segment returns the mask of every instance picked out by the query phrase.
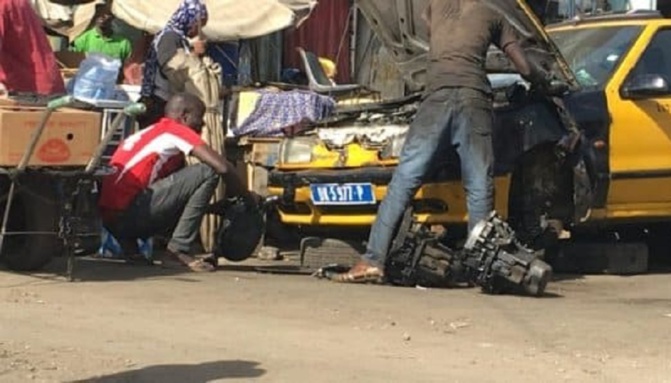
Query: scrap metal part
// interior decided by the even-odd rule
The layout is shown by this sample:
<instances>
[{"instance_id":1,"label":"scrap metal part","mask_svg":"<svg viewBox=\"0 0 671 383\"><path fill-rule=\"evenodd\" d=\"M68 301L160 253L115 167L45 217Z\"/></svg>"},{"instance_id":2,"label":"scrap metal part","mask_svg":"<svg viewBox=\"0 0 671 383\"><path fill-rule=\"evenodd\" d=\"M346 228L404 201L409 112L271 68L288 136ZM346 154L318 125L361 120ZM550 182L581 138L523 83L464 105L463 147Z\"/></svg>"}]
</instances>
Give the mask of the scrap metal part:
<instances>
[{"instance_id":1,"label":"scrap metal part","mask_svg":"<svg viewBox=\"0 0 671 383\"><path fill-rule=\"evenodd\" d=\"M441 243L439 237L424 225L414 224L412 211L409 207L405 213L392 245L385 270L385 279L391 284L404 286L445 287L443 288L458 287L464 285L471 286L468 274L459 258L459 254Z\"/></svg>"},{"instance_id":2,"label":"scrap metal part","mask_svg":"<svg viewBox=\"0 0 671 383\"><path fill-rule=\"evenodd\" d=\"M514 231L496 212L492 212L489 218L477 224L472 230L464 248L464 262L468 268L474 271L475 283L488 293L501 293L513 290L520 290L535 297L543 294L552 274L552 268L539 258L539 253L524 246L517 238Z\"/></svg>"},{"instance_id":3,"label":"scrap metal part","mask_svg":"<svg viewBox=\"0 0 671 383\"><path fill-rule=\"evenodd\" d=\"M400 226L385 268L385 277L390 284L405 286L446 287L471 286L480 286L483 292L490 294L511 293L522 293L534 296L542 296L552 274L552 268L539 258L539 253L529 249L520 243L511 227L494 211L488 219L480 222L472 231L463 250L455 251L442 244L438 235L430 231L425 225L413 224L411 209L408 209Z\"/></svg>"}]
</instances>

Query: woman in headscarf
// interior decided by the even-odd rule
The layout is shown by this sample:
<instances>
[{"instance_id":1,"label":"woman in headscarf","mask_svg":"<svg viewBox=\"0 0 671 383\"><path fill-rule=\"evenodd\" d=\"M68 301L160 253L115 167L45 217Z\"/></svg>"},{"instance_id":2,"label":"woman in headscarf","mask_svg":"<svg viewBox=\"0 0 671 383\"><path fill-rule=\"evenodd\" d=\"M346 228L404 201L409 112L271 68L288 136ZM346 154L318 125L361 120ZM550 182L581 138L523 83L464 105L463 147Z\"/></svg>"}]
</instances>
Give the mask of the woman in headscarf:
<instances>
[{"instance_id":1,"label":"woman in headscarf","mask_svg":"<svg viewBox=\"0 0 671 383\"><path fill-rule=\"evenodd\" d=\"M166 64L182 49L190 54L201 55L205 54L205 42L199 39L191 42L188 40L199 36L200 29L207 23L208 13L205 4L200 0L183 0L179 7L171 17L167 24L154 38L148 53L143 74L143 80L141 92L142 101L147 107L147 112L137 119L141 129L150 126L163 116L165 104L172 94L170 82L164 71Z\"/></svg>"}]
</instances>

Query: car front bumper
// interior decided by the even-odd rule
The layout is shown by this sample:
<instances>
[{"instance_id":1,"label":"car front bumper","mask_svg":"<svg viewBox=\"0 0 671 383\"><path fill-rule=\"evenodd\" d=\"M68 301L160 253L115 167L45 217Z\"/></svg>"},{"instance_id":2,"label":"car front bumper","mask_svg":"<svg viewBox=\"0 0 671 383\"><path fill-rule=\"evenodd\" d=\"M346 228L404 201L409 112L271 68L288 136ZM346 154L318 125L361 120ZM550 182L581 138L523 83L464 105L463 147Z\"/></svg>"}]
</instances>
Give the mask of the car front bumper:
<instances>
[{"instance_id":1,"label":"car front bumper","mask_svg":"<svg viewBox=\"0 0 671 383\"><path fill-rule=\"evenodd\" d=\"M292 171L274 170L269 174L268 185L269 194L281 197L278 208L282 222L290 225L313 226L369 226L374 222L380 202L385 196L394 171L394 167L366 167L354 169L311 170ZM413 201L417 221L433 224L461 224L467 222L467 216L464 191L459 180L426 183L418 190ZM309 185L316 183L333 183L337 184L356 183L371 183L377 203L365 205L329 206L313 204ZM497 189L506 192L497 194L497 210L503 215L507 214L507 203L508 177L497 179Z\"/></svg>"}]
</instances>

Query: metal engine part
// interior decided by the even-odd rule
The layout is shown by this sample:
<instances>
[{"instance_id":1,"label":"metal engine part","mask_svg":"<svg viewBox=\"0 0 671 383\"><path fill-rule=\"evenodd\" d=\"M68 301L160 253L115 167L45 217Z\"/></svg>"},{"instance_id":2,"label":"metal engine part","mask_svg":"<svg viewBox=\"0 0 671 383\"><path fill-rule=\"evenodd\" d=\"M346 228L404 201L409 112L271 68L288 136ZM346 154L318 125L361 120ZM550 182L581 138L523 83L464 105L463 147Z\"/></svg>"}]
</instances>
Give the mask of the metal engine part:
<instances>
[{"instance_id":1,"label":"metal engine part","mask_svg":"<svg viewBox=\"0 0 671 383\"><path fill-rule=\"evenodd\" d=\"M414 224L413 219L412 209L408 208L405 213L392 245L385 270L385 277L389 283L402 286L414 286L419 285L427 287L441 287L448 288L463 285L470 285L464 265L460 260L458 254L441 243L439 237L424 225Z\"/></svg>"},{"instance_id":2,"label":"metal engine part","mask_svg":"<svg viewBox=\"0 0 671 383\"><path fill-rule=\"evenodd\" d=\"M463 261L466 267L471 270L475 283L480 286L484 292L493 294L519 290L533 296L539 296L543 294L552 274L552 268L546 263L540 259L537 252L527 248L517 239L514 231L497 213L493 212L489 218L477 224L472 230L464 248L464 256Z\"/></svg>"},{"instance_id":3,"label":"metal engine part","mask_svg":"<svg viewBox=\"0 0 671 383\"><path fill-rule=\"evenodd\" d=\"M390 284L405 286L421 285L428 287L439 287L480 286L485 293L492 294L521 292L534 296L539 296L543 294L552 274L552 268L540 259L537 252L532 251L521 244L508 224L494 212L488 219L479 223L472 231L463 250L455 251L442 244L438 235L432 232L424 225L414 223L411 209L408 209L402 221L391 249L385 269L385 277Z\"/></svg>"},{"instance_id":4,"label":"metal engine part","mask_svg":"<svg viewBox=\"0 0 671 383\"><path fill-rule=\"evenodd\" d=\"M418 232L412 232L407 234L404 245L399 249L392 253L385 269L385 277L389 283L404 286L413 286L418 285L429 287L450 288L470 285L464 265L458 258L458 254L440 243L439 239L429 233L423 226Z\"/></svg>"}]
</instances>

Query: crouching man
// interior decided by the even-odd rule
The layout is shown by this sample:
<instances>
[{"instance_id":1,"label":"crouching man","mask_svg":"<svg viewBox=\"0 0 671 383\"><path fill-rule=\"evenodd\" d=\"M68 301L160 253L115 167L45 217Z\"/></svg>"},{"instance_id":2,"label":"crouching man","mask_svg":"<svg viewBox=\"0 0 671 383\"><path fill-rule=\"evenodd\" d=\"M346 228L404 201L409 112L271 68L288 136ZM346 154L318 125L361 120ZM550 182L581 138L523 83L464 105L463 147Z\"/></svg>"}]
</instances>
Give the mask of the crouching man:
<instances>
[{"instance_id":1,"label":"crouching man","mask_svg":"<svg viewBox=\"0 0 671 383\"><path fill-rule=\"evenodd\" d=\"M136 239L145 239L154 235L172 232L165 254L166 258L197 272L215 270L212 264L189 255L190 249L197 237L202 220L220 178L224 180L228 194L242 196L253 203L252 193L248 192L228 161L205 144L200 136L205 110L204 104L195 96L183 93L173 96L166 105L164 117L152 126L130 136L122 142L112 157L110 163L117 171L103 180L99 205L105 226L121 243L125 253L137 254ZM203 163L185 167L185 158L189 154L199 159Z\"/></svg>"}]
</instances>

